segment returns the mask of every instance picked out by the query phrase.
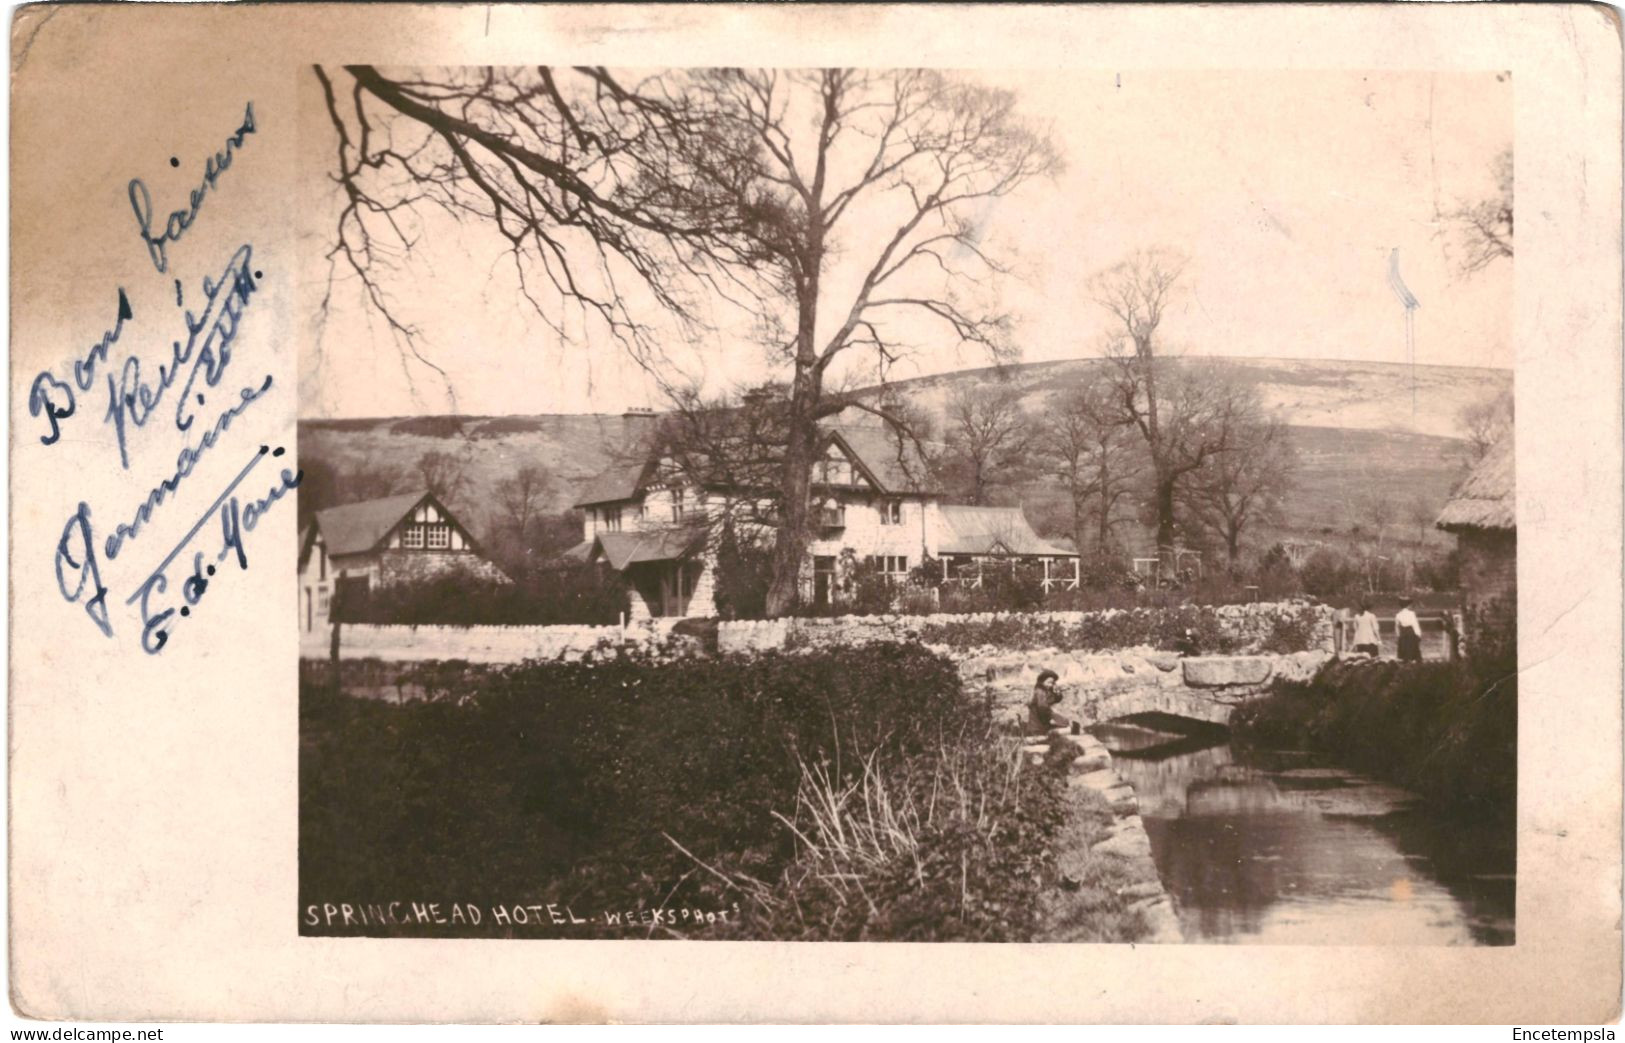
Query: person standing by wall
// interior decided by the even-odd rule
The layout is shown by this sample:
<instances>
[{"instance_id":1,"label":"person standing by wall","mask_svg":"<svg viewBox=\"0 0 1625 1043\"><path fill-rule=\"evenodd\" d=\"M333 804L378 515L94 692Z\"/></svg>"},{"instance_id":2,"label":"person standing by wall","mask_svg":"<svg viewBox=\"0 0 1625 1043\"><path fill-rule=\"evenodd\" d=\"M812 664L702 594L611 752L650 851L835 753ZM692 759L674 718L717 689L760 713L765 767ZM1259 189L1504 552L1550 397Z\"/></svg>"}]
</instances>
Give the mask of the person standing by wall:
<instances>
[{"instance_id":1,"label":"person standing by wall","mask_svg":"<svg viewBox=\"0 0 1625 1043\"><path fill-rule=\"evenodd\" d=\"M1373 659L1380 657L1380 637L1377 618L1371 610L1369 603L1361 601L1359 612L1353 620L1353 636L1352 645L1355 652L1364 654Z\"/></svg>"},{"instance_id":2,"label":"person standing by wall","mask_svg":"<svg viewBox=\"0 0 1625 1043\"><path fill-rule=\"evenodd\" d=\"M1395 617L1396 632L1398 648L1398 658L1403 662L1420 662L1422 658L1420 624L1417 616L1411 607L1413 600L1409 597L1402 597L1400 610Z\"/></svg>"}]
</instances>

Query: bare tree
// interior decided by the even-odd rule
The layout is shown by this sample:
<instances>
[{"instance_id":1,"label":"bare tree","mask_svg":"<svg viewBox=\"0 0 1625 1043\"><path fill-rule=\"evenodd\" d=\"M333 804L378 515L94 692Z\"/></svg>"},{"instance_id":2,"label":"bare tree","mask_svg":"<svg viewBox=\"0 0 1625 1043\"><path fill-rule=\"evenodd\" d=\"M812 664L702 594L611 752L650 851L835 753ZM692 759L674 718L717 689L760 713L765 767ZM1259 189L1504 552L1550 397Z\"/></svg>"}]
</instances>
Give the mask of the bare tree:
<instances>
[{"instance_id":1,"label":"bare tree","mask_svg":"<svg viewBox=\"0 0 1625 1043\"><path fill-rule=\"evenodd\" d=\"M1062 394L1053 402L1048 420L1040 428L1037 445L1050 473L1061 479L1067 489L1072 509L1072 535L1081 554L1093 519L1095 548L1104 551L1109 545L1117 504L1137 483L1142 468L1140 455L1135 450L1133 429L1124 424L1110 384L1090 382Z\"/></svg>"},{"instance_id":2,"label":"bare tree","mask_svg":"<svg viewBox=\"0 0 1625 1043\"><path fill-rule=\"evenodd\" d=\"M1156 511L1156 540L1160 549L1173 546L1176 529L1176 491L1182 477L1201 466L1214 449L1197 434L1202 426L1198 417L1166 417L1169 395L1159 385L1159 329L1186 262L1183 257L1166 249L1141 250L1114 266L1096 274L1089 283L1094 299L1120 323L1120 337L1112 342L1107 354L1114 368L1113 383L1115 399L1123 421L1136 427L1147 446L1153 471L1153 500ZM1182 387L1177 394L1195 404L1194 388ZM1171 419L1176 430L1169 430Z\"/></svg>"},{"instance_id":3,"label":"bare tree","mask_svg":"<svg viewBox=\"0 0 1625 1043\"><path fill-rule=\"evenodd\" d=\"M1376 537L1378 554L1383 550L1388 528L1399 516L1399 508L1393 496L1385 491L1377 489L1364 498L1359 507L1362 519L1369 524Z\"/></svg>"},{"instance_id":4,"label":"bare tree","mask_svg":"<svg viewBox=\"0 0 1625 1043\"><path fill-rule=\"evenodd\" d=\"M497 483L497 506L500 510L500 523L513 537L520 547L529 547L531 532L541 516L541 506L548 497L548 490L552 485L552 480L545 468L531 464L524 466L510 476Z\"/></svg>"},{"instance_id":5,"label":"bare tree","mask_svg":"<svg viewBox=\"0 0 1625 1043\"><path fill-rule=\"evenodd\" d=\"M711 149L698 163L722 184L743 184L766 282L783 296L787 336L777 347L790 369L784 457L776 490L782 504L766 611L781 615L799 601L800 574L809 536L810 482L821 420L853 407L898 421L881 403L830 386L832 366L864 361L882 378L922 327L935 326L949 340L1008 356L1007 317L978 310L961 300L960 281L1003 271L981 247L982 230L970 216L976 209L1059 166L1052 145L1017 118L1014 97L931 72L827 69L807 72L728 70L710 73L705 80L730 129L721 140L748 142L748 149L731 154ZM854 287L826 286L823 277L837 250L860 273Z\"/></svg>"},{"instance_id":6,"label":"bare tree","mask_svg":"<svg viewBox=\"0 0 1625 1043\"><path fill-rule=\"evenodd\" d=\"M1443 217L1454 230L1462 255L1459 265L1463 272L1469 274L1483 270L1499 259L1514 257L1514 174L1513 155L1510 148L1499 153L1491 164L1496 184L1496 194L1476 202L1462 203Z\"/></svg>"},{"instance_id":7,"label":"bare tree","mask_svg":"<svg viewBox=\"0 0 1625 1043\"><path fill-rule=\"evenodd\" d=\"M383 282L396 258L416 245L412 217L433 210L499 230L529 305L558 330L565 324L530 291L538 279L621 341L651 372L662 376L659 328L634 310L620 284L631 278L671 317L693 319L685 286L756 302L789 374L783 457L774 490L781 506L767 611L780 615L796 604L809 527L809 486L820 420L852 407L889 417L884 405L837 387L832 369L862 357L881 379L915 336L979 346L1006 356L1008 319L965 303L962 296L1001 269L984 250L976 216L992 200L1059 167L1051 142L1018 119L1014 95L922 70L716 70L665 74L629 83L603 69L453 70L393 77L371 66L348 66L339 74L316 68L338 144L335 178L346 198L329 260L359 276L365 298L413 353L419 332L396 314ZM836 254L858 271L855 286L824 284Z\"/></svg>"},{"instance_id":8,"label":"bare tree","mask_svg":"<svg viewBox=\"0 0 1625 1043\"><path fill-rule=\"evenodd\" d=\"M1415 527L1416 535L1415 541L1419 548L1426 542L1427 535L1432 529L1439 512L1439 506L1420 493L1410 499L1405 508L1406 519Z\"/></svg>"},{"instance_id":9,"label":"bare tree","mask_svg":"<svg viewBox=\"0 0 1625 1043\"><path fill-rule=\"evenodd\" d=\"M722 129L679 73L625 81L603 68L449 68L398 73L368 65L314 68L333 130L337 161L331 172L344 201L334 230L324 316L340 275L354 275L367 306L384 319L402 347L424 365L446 375L419 352L422 333L401 310L390 284L422 240L422 221L435 214L495 229L528 308L562 337L573 319L593 334L605 331L648 366L662 357L651 315L638 314L627 289L635 286L654 299L662 314L690 324L695 318L687 288L695 283L716 290L732 285L727 266L755 260L746 216L739 211L740 185L722 177L694 178L683 157L702 150ZM543 305L544 287L562 303Z\"/></svg>"},{"instance_id":10,"label":"bare tree","mask_svg":"<svg viewBox=\"0 0 1625 1043\"><path fill-rule=\"evenodd\" d=\"M1468 461L1473 464L1485 457L1493 446L1512 433L1514 425L1514 400L1511 391L1503 391L1491 399L1467 405L1458 412L1457 420L1467 444Z\"/></svg>"},{"instance_id":11,"label":"bare tree","mask_svg":"<svg viewBox=\"0 0 1625 1043\"><path fill-rule=\"evenodd\" d=\"M400 468L384 462L365 462L344 472L338 483L340 494L338 502L347 503L385 497L406 491L406 487L410 482Z\"/></svg>"},{"instance_id":12,"label":"bare tree","mask_svg":"<svg viewBox=\"0 0 1625 1043\"><path fill-rule=\"evenodd\" d=\"M466 458L436 450L432 450L421 455L415 466L415 473L422 486L443 502L448 503L459 498L468 486L467 463Z\"/></svg>"},{"instance_id":13,"label":"bare tree","mask_svg":"<svg viewBox=\"0 0 1625 1043\"><path fill-rule=\"evenodd\" d=\"M1290 489L1297 460L1287 428L1278 418L1260 418L1255 395L1233 388L1230 393L1254 399L1240 404L1228 450L1211 456L1205 466L1193 474L1182 494L1182 502L1198 522L1224 541L1229 564L1233 569L1239 559L1240 541L1245 529L1258 522L1278 519L1283 500Z\"/></svg>"},{"instance_id":14,"label":"bare tree","mask_svg":"<svg viewBox=\"0 0 1625 1043\"><path fill-rule=\"evenodd\" d=\"M1031 420L1021 405L1019 389L1011 387L968 386L955 391L948 404L945 426L946 444L946 469L957 479L963 493L974 505L988 504L989 487L998 475L1004 483L1026 468L1028 449L1032 443Z\"/></svg>"}]
</instances>

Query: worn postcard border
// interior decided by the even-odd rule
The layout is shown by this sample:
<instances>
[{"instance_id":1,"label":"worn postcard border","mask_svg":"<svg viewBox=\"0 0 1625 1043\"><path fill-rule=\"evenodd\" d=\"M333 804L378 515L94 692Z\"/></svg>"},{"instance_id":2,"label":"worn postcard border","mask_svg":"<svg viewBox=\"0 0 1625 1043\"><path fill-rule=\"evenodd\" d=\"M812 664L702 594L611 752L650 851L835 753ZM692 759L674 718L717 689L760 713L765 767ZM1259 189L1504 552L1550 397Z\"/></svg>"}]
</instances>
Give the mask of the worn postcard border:
<instances>
[{"instance_id":1,"label":"worn postcard border","mask_svg":"<svg viewBox=\"0 0 1625 1043\"><path fill-rule=\"evenodd\" d=\"M607 1021L1595 1022L1617 1016L1620 978L1620 40L1617 14L1593 5L601 7L271 5L42 6L19 9L12 26L10 989L16 1010L38 1018L456 1022ZM296 79L312 62L392 64L841 65L1170 69L1510 70L1514 83L1519 224L1515 290L1521 686L1517 945L1501 949L839 944L322 939L297 936L297 704L292 510L278 506L282 454L294 452L297 345L319 287L298 271ZM120 633L107 640L84 602L65 602L52 562L81 501L110 527L116 503L138 503L166 453L134 410L116 433L97 416L63 416L60 443L41 445L28 382L123 336L150 357L205 321L266 379L262 395L196 467L197 482L114 569L123 603L216 490L240 474L261 509L225 543L248 562L213 583L162 655L144 655L125 604L109 604ZM133 234L126 183L138 177L186 200L181 173L196 181L195 218L158 246ZM230 169L172 171L169 157L229 153ZM121 437L135 457L119 466Z\"/></svg>"}]
</instances>

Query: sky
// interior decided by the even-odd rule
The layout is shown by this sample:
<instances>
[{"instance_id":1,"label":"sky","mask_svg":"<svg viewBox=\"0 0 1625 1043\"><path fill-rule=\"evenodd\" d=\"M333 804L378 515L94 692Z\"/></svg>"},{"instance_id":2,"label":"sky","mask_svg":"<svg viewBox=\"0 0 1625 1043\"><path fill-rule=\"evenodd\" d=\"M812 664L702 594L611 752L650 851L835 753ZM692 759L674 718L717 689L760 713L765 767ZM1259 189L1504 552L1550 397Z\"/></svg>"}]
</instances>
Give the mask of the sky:
<instances>
[{"instance_id":1,"label":"sky","mask_svg":"<svg viewBox=\"0 0 1625 1043\"><path fill-rule=\"evenodd\" d=\"M1026 363L1096 356L1112 321L1086 292L1089 277L1141 248L1164 247L1189 260L1161 332L1166 344L1188 355L1407 362L1403 308L1387 281L1390 257L1397 248L1402 279L1416 298L1415 351L1418 364L1511 367L1512 275L1510 259L1468 276L1459 270L1460 248L1439 214L1494 193L1493 160L1512 145L1512 82L1499 73L1052 71L976 72L987 84L1012 89L1024 116L1048 128L1066 164L1058 177L1030 184L977 213L986 245L1010 265L1012 273L976 287L1016 318L1013 339ZM332 157L331 131L314 90L306 90L301 116L309 132L301 134L311 225L302 230L302 299L310 303L301 350L301 414L308 417L605 412L662 404L656 385L613 341L576 327L559 336L519 302L496 241L482 230L429 221L409 269L394 285L394 297L423 332L422 355L446 371L450 383L403 353L386 328L341 281L325 318L314 307L326 291L325 251L338 198L323 174ZM786 376L751 335L749 318L720 303L710 315L716 329L692 345L672 340L673 365L716 392ZM921 328L911 335L916 350L891 371L893 379L984 366L992 360ZM895 227L855 212L829 283L874 253L875 237Z\"/></svg>"}]
</instances>

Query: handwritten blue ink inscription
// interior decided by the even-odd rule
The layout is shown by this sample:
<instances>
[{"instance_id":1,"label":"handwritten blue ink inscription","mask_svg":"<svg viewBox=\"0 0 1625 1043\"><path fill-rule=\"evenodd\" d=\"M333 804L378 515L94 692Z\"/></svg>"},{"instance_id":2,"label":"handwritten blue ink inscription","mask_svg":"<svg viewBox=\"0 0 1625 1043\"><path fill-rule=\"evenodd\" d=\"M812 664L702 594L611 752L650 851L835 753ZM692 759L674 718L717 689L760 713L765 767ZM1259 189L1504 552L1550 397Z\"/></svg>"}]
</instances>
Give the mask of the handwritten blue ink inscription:
<instances>
[{"instance_id":1,"label":"handwritten blue ink inscription","mask_svg":"<svg viewBox=\"0 0 1625 1043\"><path fill-rule=\"evenodd\" d=\"M164 361L144 369L139 350L123 348L136 314L125 286L118 286L114 320L84 353L38 373L28 386L28 414L42 424L36 432L43 446L58 445L72 424L91 424L117 444L120 467L130 470L135 433L173 428L183 436L172 468L166 467L137 502L116 513L111 533L97 534L90 497L82 498L62 526L52 552L60 597L81 609L104 636L115 637L111 588L129 589L117 574L104 579L104 568L147 532L160 508L178 498L202 461L227 439L234 423L274 388L274 378L230 379L239 329L264 275L254 268L254 247L245 242L201 280L203 302L200 316L185 308L189 277L180 272L160 280L167 295L170 282L186 331L158 353ZM262 519L302 480L302 473L285 468L261 489L241 490L263 458L284 456L285 449L262 445L162 560L124 601L140 618L140 646L151 655L163 650L180 619L192 616L226 561L235 561L239 571L249 568L251 536ZM218 196L222 178L257 127L252 101L247 103L239 126L204 163L202 177L181 208L160 215L146 182L134 177L125 185L140 239L156 272L168 273L181 252L178 247L208 200ZM100 417L86 421L85 396L97 394L104 387L107 403ZM204 544L199 535L212 527L218 537ZM101 439L80 437L79 444L97 444ZM172 582L180 568L187 571L178 584ZM69 478L68 468L58 467L56 475ZM166 423L149 424L161 412Z\"/></svg>"},{"instance_id":2,"label":"handwritten blue ink inscription","mask_svg":"<svg viewBox=\"0 0 1625 1043\"><path fill-rule=\"evenodd\" d=\"M141 646L148 654L157 654L166 646L176 617L187 617L203 597L215 576L217 564L234 558L240 570L247 570L249 562L244 542L246 533L251 533L269 510L303 479L303 473L282 469L276 483L261 497L244 505L234 493L266 455L281 456L286 450L263 445L158 566L125 602L139 605L142 629ZM206 551L193 551L191 571L181 583L181 605L176 609L162 597L169 591L169 568L213 518L218 520L221 541L211 557Z\"/></svg>"},{"instance_id":3,"label":"handwritten blue ink inscription","mask_svg":"<svg viewBox=\"0 0 1625 1043\"><path fill-rule=\"evenodd\" d=\"M210 190L215 189L220 175L232 165L235 150L242 147L247 136L256 131L253 104L248 102L242 125L225 141L224 149L210 156L206 163L202 182L189 193L187 207L169 213L161 229L155 233L153 227L155 213L149 189L138 177L128 183L128 194L138 227L139 234L157 271L164 274L168 269L168 245L178 241L197 218L198 213Z\"/></svg>"}]
</instances>

